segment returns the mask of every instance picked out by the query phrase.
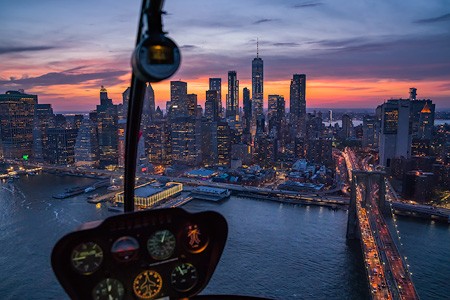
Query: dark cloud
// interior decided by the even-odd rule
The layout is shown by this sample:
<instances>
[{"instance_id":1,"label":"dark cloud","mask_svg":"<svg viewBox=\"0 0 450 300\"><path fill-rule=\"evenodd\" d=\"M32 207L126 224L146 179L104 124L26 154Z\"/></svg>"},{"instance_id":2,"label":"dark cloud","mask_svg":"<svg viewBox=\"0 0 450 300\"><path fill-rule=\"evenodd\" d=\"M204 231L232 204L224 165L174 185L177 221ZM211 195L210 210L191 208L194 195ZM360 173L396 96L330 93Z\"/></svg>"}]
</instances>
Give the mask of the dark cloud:
<instances>
[{"instance_id":1,"label":"dark cloud","mask_svg":"<svg viewBox=\"0 0 450 300\"><path fill-rule=\"evenodd\" d=\"M193 45L183 45L179 47L181 48L180 49L184 50L188 50L199 49L200 47Z\"/></svg>"},{"instance_id":2,"label":"dark cloud","mask_svg":"<svg viewBox=\"0 0 450 300\"><path fill-rule=\"evenodd\" d=\"M277 20L276 19L272 19L264 18L265 19L260 19L252 23L255 25L263 23L273 22Z\"/></svg>"},{"instance_id":3,"label":"dark cloud","mask_svg":"<svg viewBox=\"0 0 450 300\"><path fill-rule=\"evenodd\" d=\"M291 42L277 42L279 43L274 43L271 45L278 47L280 46L285 47L293 47L301 45L299 43Z\"/></svg>"},{"instance_id":4,"label":"dark cloud","mask_svg":"<svg viewBox=\"0 0 450 300\"><path fill-rule=\"evenodd\" d=\"M74 68L65 72L53 72L49 73L36 77L24 77L20 79L14 78L10 78L10 80L0 80L0 86L7 87L13 86L17 88L31 88L37 86L69 85L75 85L86 82L92 80L103 80L108 82L108 84L112 85L112 82L120 82L119 77L127 73L127 71L108 71L91 73L75 74L70 72L80 68Z\"/></svg>"},{"instance_id":5,"label":"dark cloud","mask_svg":"<svg viewBox=\"0 0 450 300\"><path fill-rule=\"evenodd\" d=\"M51 46L26 46L14 47L2 46L4 47L0 47L0 55L13 53L24 52L31 52L42 51L54 49L57 47Z\"/></svg>"},{"instance_id":6,"label":"dark cloud","mask_svg":"<svg viewBox=\"0 0 450 300\"><path fill-rule=\"evenodd\" d=\"M266 77L280 78L295 73L307 73L317 78L321 77L358 78L394 78L400 80L450 80L450 34L423 37L412 37L399 39L389 38L382 39L356 38L351 40L319 41L313 43L313 48L316 44L318 49L309 52L299 51L294 51L280 55L263 56L266 68L271 70Z\"/></svg>"},{"instance_id":7,"label":"dark cloud","mask_svg":"<svg viewBox=\"0 0 450 300\"><path fill-rule=\"evenodd\" d=\"M421 19L414 21L414 23L423 24L432 23L441 22L450 21L450 13L448 13L438 17L425 19Z\"/></svg>"},{"instance_id":8,"label":"dark cloud","mask_svg":"<svg viewBox=\"0 0 450 300\"><path fill-rule=\"evenodd\" d=\"M313 2L309 3L299 4L293 5L293 8L306 8L315 7L323 5L323 3L319 2Z\"/></svg>"}]
</instances>

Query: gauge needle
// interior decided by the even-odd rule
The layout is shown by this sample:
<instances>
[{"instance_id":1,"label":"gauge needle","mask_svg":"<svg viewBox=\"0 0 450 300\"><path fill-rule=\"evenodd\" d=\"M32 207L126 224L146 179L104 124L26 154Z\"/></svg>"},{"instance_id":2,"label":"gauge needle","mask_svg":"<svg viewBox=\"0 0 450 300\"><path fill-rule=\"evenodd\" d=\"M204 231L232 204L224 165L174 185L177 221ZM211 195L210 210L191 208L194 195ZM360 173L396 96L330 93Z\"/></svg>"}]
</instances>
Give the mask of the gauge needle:
<instances>
[{"instance_id":1,"label":"gauge needle","mask_svg":"<svg viewBox=\"0 0 450 300\"><path fill-rule=\"evenodd\" d=\"M108 292L110 292L112 288L112 285L108 285Z\"/></svg>"},{"instance_id":2,"label":"gauge needle","mask_svg":"<svg viewBox=\"0 0 450 300\"><path fill-rule=\"evenodd\" d=\"M180 266L177 267L177 268L181 275L184 275L184 273Z\"/></svg>"},{"instance_id":3,"label":"gauge needle","mask_svg":"<svg viewBox=\"0 0 450 300\"><path fill-rule=\"evenodd\" d=\"M164 232L161 242L162 243L164 243L164 239L165 239L166 232Z\"/></svg>"}]
</instances>

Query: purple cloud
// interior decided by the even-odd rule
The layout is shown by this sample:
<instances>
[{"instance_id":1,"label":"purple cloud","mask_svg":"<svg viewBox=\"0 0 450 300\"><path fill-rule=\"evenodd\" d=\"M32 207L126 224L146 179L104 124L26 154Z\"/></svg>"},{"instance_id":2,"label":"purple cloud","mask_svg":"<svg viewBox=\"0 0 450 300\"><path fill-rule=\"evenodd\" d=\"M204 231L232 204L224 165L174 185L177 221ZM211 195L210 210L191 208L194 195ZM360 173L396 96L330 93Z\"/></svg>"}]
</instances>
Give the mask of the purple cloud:
<instances>
[{"instance_id":1,"label":"purple cloud","mask_svg":"<svg viewBox=\"0 0 450 300\"><path fill-rule=\"evenodd\" d=\"M434 18L420 19L413 22L415 23L421 24L434 23L441 22L450 21L450 13L448 13Z\"/></svg>"}]
</instances>

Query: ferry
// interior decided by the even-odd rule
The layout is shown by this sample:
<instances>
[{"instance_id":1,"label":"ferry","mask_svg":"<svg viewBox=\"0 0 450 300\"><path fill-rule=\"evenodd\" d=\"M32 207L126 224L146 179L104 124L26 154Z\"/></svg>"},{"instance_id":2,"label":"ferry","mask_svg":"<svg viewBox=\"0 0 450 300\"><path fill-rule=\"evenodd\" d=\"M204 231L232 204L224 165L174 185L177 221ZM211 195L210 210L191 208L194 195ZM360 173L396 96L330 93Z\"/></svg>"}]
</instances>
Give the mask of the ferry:
<instances>
[{"instance_id":1,"label":"ferry","mask_svg":"<svg viewBox=\"0 0 450 300\"><path fill-rule=\"evenodd\" d=\"M190 193L190 197L197 199L211 201L217 202L227 198L229 197L231 193L230 190L222 188L218 188L206 186L200 186L196 188Z\"/></svg>"}]
</instances>

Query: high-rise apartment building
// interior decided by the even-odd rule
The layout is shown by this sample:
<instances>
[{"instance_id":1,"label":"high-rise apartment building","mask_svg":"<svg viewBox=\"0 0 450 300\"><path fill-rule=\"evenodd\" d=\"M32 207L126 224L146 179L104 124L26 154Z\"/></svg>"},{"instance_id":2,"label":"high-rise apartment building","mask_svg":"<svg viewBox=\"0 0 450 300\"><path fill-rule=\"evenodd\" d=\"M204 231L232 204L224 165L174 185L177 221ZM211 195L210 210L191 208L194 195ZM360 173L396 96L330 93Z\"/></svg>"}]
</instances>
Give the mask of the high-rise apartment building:
<instances>
[{"instance_id":1,"label":"high-rise apartment building","mask_svg":"<svg viewBox=\"0 0 450 300\"><path fill-rule=\"evenodd\" d=\"M22 91L8 91L4 94L0 94L0 146L4 158L9 159L20 159L24 157L28 158L33 156L33 133L35 109L35 105L37 105L38 101L37 95L32 95L26 94Z\"/></svg>"},{"instance_id":2,"label":"high-rise apartment building","mask_svg":"<svg viewBox=\"0 0 450 300\"><path fill-rule=\"evenodd\" d=\"M73 165L75 162L75 147L78 130L74 128L70 129L66 128L48 128L47 133L48 141L46 147L46 162L50 164L67 166L65 165Z\"/></svg>"},{"instance_id":3,"label":"high-rise apartment building","mask_svg":"<svg viewBox=\"0 0 450 300\"><path fill-rule=\"evenodd\" d=\"M305 136L306 112L306 74L294 74L290 86L290 118L295 137L296 136Z\"/></svg>"},{"instance_id":4,"label":"high-rise apartment building","mask_svg":"<svg viewBox=\"0 0 450 300\"><path fill-rule=\"evenodd\" d=\"M75 164L78 166L98 166L98 146L97 133L96 126L93 121L87 118L88 119L84 119L78 132L75 144Z\"/></svg>"},{"instance_id":5,"label":"high-rise apartment building","mask_svg":"<svg viewBox=\"0 0 450 300\"><path fill-rule=\"evenodd\" d=\"M226 117L228 118L235 119L239 112L239 81L237 80L237 76L236 71L229 71L228 74L228 90L226 108Z\"/></svg>"}]
</instances>

